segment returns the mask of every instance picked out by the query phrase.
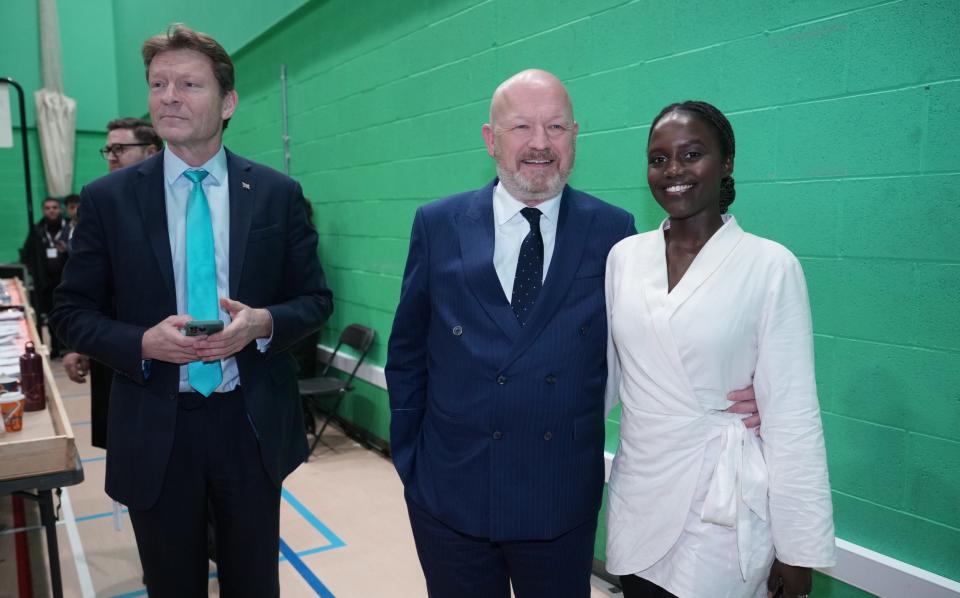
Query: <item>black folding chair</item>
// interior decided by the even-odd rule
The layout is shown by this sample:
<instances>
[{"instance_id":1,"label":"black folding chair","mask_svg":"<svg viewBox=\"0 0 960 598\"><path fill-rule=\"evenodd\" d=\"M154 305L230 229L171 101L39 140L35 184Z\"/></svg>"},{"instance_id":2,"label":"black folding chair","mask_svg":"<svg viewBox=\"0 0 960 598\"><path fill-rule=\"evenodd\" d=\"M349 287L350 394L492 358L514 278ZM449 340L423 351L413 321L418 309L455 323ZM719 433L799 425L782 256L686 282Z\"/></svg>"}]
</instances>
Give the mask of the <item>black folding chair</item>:
<instances>
[{"instance_id":1,"label":"black folding chair","mask_svg":"<svg viewBox=\"0 0 960 598\"><path fill-rule=\"evenodd\" d=\"M305 406L305 410L312 415L313 410L318 406L319 400L332 397L334 401L332 406L327 413L322 425L315 435L314 441L310 448L310 455L314 451L330 421L335 415L340 404L346 394L354 389L351 385L360 366L363 362L370 348L375 337L375 330L358 324L351 324L342 331L337 344L319 377L304 379L299 381L299 391ZM343 345L350 347L359 353L355 365L345 380L328 374L340 350Z\"/></svg>"}]
</instances>

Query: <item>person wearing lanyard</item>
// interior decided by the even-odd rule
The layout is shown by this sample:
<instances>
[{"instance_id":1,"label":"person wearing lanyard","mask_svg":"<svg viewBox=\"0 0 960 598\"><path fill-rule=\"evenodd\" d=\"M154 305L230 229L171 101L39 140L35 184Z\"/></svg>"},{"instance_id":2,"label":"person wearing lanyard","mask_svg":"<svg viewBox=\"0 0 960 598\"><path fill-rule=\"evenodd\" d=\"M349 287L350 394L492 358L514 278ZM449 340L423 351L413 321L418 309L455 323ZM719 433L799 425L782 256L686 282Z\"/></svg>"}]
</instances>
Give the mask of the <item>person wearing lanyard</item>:
<instances>
[{"instance_id":1,"label":"person wearing lanyard","mask_svg":"<svg viewBox=\"0 0 960 598\"><path fill-rule=\"evenodd\" d=\"M67 249L68 229L66 221L63 217L59 200L53 197L47 197L42 204L43 216L29 233L21 251L21 261L26 264L33 278L35 306L39 317L44 323L52 307L53 290L60 282L62 272L68 256ZM56 336L51 333L51 357L58 357L60 353L60 344Z\"/></svg>"}]
</instances>

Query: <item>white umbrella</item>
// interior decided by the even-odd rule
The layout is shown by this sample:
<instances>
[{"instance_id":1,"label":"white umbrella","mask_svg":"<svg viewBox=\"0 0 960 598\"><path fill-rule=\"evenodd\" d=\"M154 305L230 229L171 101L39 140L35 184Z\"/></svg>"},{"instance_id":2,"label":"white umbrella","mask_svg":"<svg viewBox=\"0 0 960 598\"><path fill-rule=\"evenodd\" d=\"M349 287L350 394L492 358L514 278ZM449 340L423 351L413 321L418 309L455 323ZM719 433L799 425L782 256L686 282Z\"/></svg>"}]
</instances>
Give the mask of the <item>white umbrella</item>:
<instances>
[{"instance_id":1,"label":"white umbrella","mask_svg":"<svg viewBox=\"0 0 960 598\"><path fill-rule=\"evenodd\" d=\"M44 88L35 92L37 126L44 166L48 196L62 197L71 193L74 169L76 122L76 101L63 94L60 40L56 0L39 0L42 69Z\"/></svg>"}]
</instances>

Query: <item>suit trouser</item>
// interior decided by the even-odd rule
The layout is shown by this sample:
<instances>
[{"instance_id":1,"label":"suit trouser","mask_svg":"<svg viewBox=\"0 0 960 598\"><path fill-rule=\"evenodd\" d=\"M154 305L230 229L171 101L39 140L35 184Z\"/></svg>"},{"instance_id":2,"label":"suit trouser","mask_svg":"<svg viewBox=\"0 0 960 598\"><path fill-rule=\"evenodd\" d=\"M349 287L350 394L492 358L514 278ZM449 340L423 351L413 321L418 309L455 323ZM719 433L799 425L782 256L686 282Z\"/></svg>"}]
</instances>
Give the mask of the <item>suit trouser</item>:
<instances>
[{"instance_id":1,"label":"suit trouser","mask_svg":"<svg viewBox=\"0 0 960 598\"><path fill-rule=\"evenodd\" d=\"M106 449L109 398L111 390L114 371L108 366L90 358L88 375L90 386L91 408L91 444L96 447Z\"/></svg>"},{"instance_id":2,"label":"suit trouser","mask_svg":"<svg viewBox=\"0 0 960 598\"><path fill-rule=\"evenodd\" d=\"M207 523L208 500L215 512L215 532L218 549L217 561L220 595L228 598L237 596L262 597L278 596L279 507L280 493L263 468L256 437L248 416L242 392L238 389L228 393L214 394L207 398L195 393L179 395L175 437L159 501L147 510L129 509L150 598L206 596L208 586Z\"/></svg>"},{"instance_id":3,"label":"suit trouser","mask_svg":"<svg viewBox=\"0 0 960 598\"><path fill-rule=\"evenodd\" d=\"M417 551L426 580L430 598L509 598L511 583L517 598L588 598L591 592L590 583L597 519L593 519L555 538L548 540L513 541L496 542L463 534L448 526L408 499L407 504Z\"/></svg>"}]
</instances>

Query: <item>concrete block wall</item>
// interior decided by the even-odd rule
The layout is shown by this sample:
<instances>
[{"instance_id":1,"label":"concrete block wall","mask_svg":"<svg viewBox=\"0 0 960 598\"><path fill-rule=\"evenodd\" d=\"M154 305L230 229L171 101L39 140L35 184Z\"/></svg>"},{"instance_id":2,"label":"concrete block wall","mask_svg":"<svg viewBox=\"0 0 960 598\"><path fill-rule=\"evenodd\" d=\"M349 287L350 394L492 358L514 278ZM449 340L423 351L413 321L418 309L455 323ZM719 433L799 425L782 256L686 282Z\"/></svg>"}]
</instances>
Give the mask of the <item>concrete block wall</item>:
<instances>
[{"instance_id":1,"label":"concrete block wall","mask_svg":"<svg viewBox=\"0 0 960 598\"><path fill-rule=\"evenodd\" d=\"M682 3L669 9L649 1L431 1L311 2L237 53L240 107L226 139L231 148L280 168L279 67L287 64L292 171L315 206L322 258L338 305L323 339L332 345L341 328L354 321L374 326L380 334L370 359L383 364L414 211L423 202L486 183L495 173L479 137L492 89L510 74L533 65L551 70L568 83L581 129L574 185L635 212L641 229L654 227L662 216L645 187L643 153L650 120L667 103L689 98L708 99L729 114L738 138L736 214L747 230L782 241L800 257L807 275L813 307L819 382L840 537L953 579L960 579L960 300L960 159L950 146L960 126L960 44L960 12L951 0ZM389 417L386 394L366 385L344 407L346 416L386 437ZM822 582L833 596L857 594L843 584ZM609 422L608 450L616 449L617 417Z\"/></svg>"},{"instance_id":2,"label":"concrete block wall","mask_svg":"<svg viewBox=\"0 0 960 598\"><path fill-rule=\"evenodd\" d=\"M738 137L736 214L747 229L783 242L802 259L813 304L818 372L840 537L954 579L960 579L960 318L960 161L950 144L960 127L960 44L960 12L953 1L898 1L682 3L669 9L648 1L374 1L362 5L334 0L310 3L237 53L241 104L227 137L233 149L280 167L279 66L287 64L292 170L315 205L321 256L337 298L337 309L323 338L329 344L353 320L374 326L380 335L370 359L383 364L414 209L423 202L484 184L495 172L478 135L493 87L512 73L532 65L548 69L567 81L581 127L577 166L571 183L635 212L640 229L654 227L662 216L645 187L643 154L649 121L665 103L690 98L707 99L727 111ZM344 407L346 416L386 437L389 422L386 394L366 385ZM822 580L830 595L854 595L852 588ZM607 448L616 449L616 417L611 420Z\"/></svg>"},{"instance_id":3,"label":"concrete block wall","mask_svg":"<svg viewBox=\"0 0 960 598\"><path fill-rule=\"evenodd\" d=\"M282 169L279 68L287 64L292 171L315 206L321 257L336 295L336 311L322 337L329 346L351 321L374 326L379 336L369 359L382 366L415 208L426 201L486 183L495 173L479 138L493 88L511 73L534 66L552 70L568 84L581 128L574 185L634 212L641 230L656 226L662 215L646 190L643 153L650 120L667 103L689 98L709 100L729 114L738 138L736 214L746 229L784 243L800 257L806 271L813 306L819 388L827 439L838 531L841 538L960 581L960 263L960 159L951 144L960 129L960 16L954 0L850 0L683 2L666 6L646 0L409 0L405 2L310 0L235 52L241 101L225 140L232 150ZM0 261L13 260L26 232L19 148L0 151ZM389 409L385 392L363 382L341 409L346 417L385 439L389 434ZM107 171L98 154L102 133L78 133L75 188ZM199 27L224 40L245 16L225 5L221 19ZM827 578L817 578L818 595L855 596L860 592ZM43 193L42 164L31 129L36 216ZM616 450L617 416L608 424L608 451ZM597 554L601 559L604 531L601 524Z\"/></svg>"}]
</instances>

